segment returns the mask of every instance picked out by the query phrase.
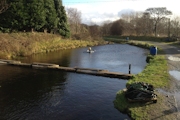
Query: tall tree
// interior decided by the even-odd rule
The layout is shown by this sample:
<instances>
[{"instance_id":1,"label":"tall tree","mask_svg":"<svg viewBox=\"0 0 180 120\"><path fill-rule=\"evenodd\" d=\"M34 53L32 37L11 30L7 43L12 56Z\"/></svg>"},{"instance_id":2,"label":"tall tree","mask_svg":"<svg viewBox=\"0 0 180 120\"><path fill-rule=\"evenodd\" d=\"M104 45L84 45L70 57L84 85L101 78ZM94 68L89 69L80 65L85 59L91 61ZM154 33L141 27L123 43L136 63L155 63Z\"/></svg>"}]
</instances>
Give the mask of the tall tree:
<instances>
[{"instance_id":1,"label":"tall tree","mask_svg":"<svg viewBox=\"0 0 180 120\"><path fill-rule=\"evenodd\" d=\"M28 20L29 20L28 28L32 29L30 30L32 31L36 30L38 31L44 26L46 21L45 20L46 16L45 18L44 1L45 0L27 0L28 4L27 2L27 8L26 8L28 11L29 16Z\"/></svg>"},{"instance_id":2,"label":"tall tree","mask_svg":"<svg viewBox=\"0 0 180 120\"><path fill-rule=\"evenodd\" d=\"M108 21L105 21L101 27L102 33L104 35L110 35L110 30L111 24L110 23L112 22Z\"/></svg>"},{"instance_id":3,"label":"tall tree","mask_svg":"<svg viewBox=\"0 0 180 120\"><path fill-rule=\"evenodd\" d=\"M71 32L72 34L72 32L77 34L79 30L80 33L81 23L81 12L79 11L75 8L68 8L66 9L67 13L68 22L70 26Z\"/></svg>"},{"instance_id":4,"label":"tall tree","mask_svg":"<svg viewBox=\"0 0 180 120\"><path fill-rule=\"evenodd\" d=\"M12 30L22 30L26 20L25 13L26 15L26 12L24 4L24 0L13 0L15 1L11 2L11 4L10 8L6 11L4 13L0 14L2 19L1 19L0 23L3 28L6 28Z\"/></svg>"},{"instance_id":5,"label":"tall tree","mask_svg":"<svg viewBox=\"0 0 180 120\"><path fill-rule=\"evenodd\" d=\"M111 27L110 30L112 35L122 35L123 31L123 25L122 27L123 21L122 20L118 20L114 22L113 22Z\"/></svg>"},{"instance_id":6,"label":"tall tree","mask_svg":"<svg viewBox=\"0 0 180 120\"><path fill-rule=\"evenodd\" d=\"M157 35L157 27L159 22L163 19L170 15L172 15L172 12L166 9L166 7L161 7L157 8L150 8L146 9L146 11L144 12L151 14L149 15L153 18L154 24L154 31L156 37Z\"/></svg>"},{"instance_id":7,"label":"tall tree","mask_svg":"<svg viewBox=\"0 0 180 120\"><path fill-rule=\"evenodd\" d=\"M170 25L171 26L169 29L170 30L170 28L171 28L171 33L172 35L178 37L180 34L180 17L176 17L172 20L171 24L169 23ZM169 22L170 22L171 21L167 21ZM167 32L170 32L170 31L169 31ZM169 25L168 24L168 26L169 26Z\"/></svg>"},{"instance_id":8,"label":"tall tree","mask_svg":"<svg viewBox=\"0 0 180 120\"><path fill-rule=\"evenodd\" d=\"M89 31L92 38L95 39L99 37L100 35L101 37L101 31L99 26L95 24L96 25L90 25L89 27Z\"/></svg>"},{"instance_id":9,"label":"tall tree","mask_svg":"<svg viewBox=\"0 0 180 120\"><path fill-rule=\"evenodd\" d=\"M46 20L44 27L43 28L49 32L50 32L55 28L57 28L57 16L55 7L54 2L54 0L44 0L44 4L45 14L45 22Z\"/></svg>"},{"instance_id":10,"label":"tall tree","mask_svg":"<svg viewBox=\"0 0 180 120\"><path fill-rule=\"evenodd\" d=\"M142 21L141 20L142 23L143 35L146 35L144 36L148 35L152 35L153 25L152 27L153 21L150 17L150 14L148 13L143 13L143 16L141 17Z\"/></svg>"},{"instance_id":11,"label":"tall tree","mask_svg":"<svg viewBox=\"0 0 180 120\"><path fill-rule=\"evenodd\" d=\"M70 31L68 27L67 20L66 12L65 11L64 6L62 6L62 0L54 0L55 6L56 11L58 19L57 28L57 29L60 34L61 35L65 37L70 37Z\"/></svg>"}]
</instances>

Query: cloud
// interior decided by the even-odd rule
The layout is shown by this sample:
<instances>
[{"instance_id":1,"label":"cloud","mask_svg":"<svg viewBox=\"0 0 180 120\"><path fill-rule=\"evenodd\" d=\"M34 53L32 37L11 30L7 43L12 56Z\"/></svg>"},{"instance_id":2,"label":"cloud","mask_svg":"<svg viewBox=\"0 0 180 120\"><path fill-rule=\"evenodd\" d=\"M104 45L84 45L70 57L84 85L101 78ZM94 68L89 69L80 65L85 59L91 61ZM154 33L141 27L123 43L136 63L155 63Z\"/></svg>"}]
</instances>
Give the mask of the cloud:
<instances>
[{"instance_id":1,"label":"cloud","mask_svg":"<svg viewBox=\"0 0 180 120\"><path fill-rule=\"evenodd\" d=\"M109 21L113 21L119 19L119 18L118 14L112 13L105 13L107 12L102 13L94 12L96 13L86 14L84 15L82 19L82 22L88 24L96 24L100 25L102 22Z\"/></svg>"},{"instance_id":2,"label":"cloud","mask_svg":"<svg viewBox=\"0 0 180 120\"><path fill-rule=\"evenodd\" d=\"M101 2L97 0L97 2L88 2L86 1L79 3L67 5L64 6L66 7L77 8L77 10L81 12L82 16L82 22L88 24L93 23L100 24L101 22L109 20L112 21L119 19L122 14L127 13L138 11L144 11L148 8L153 7L165 7L169 10L176 14L180 14L179 8L179 4L177 4L178 0L114 0Z\"/></svg>"},{"instance_id":3,"label":"cloud","mask_svg":"<svg viewBox=\"0 0 180 120\"><path fill-rule=\"evenodd\" d=\"M129 14L133 12L135 12L135 10L131 9L124 9L118 12L118 16L121 16L123 14Z\"/></svg>"}]
</instances>

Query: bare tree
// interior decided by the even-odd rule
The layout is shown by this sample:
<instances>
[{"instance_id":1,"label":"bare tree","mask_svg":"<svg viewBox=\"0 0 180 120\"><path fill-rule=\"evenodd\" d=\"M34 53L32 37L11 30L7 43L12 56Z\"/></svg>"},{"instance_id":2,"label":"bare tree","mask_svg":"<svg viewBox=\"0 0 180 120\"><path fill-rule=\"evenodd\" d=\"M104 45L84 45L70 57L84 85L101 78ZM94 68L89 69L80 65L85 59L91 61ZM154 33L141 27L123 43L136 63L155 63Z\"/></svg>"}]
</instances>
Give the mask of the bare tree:
<instances>
[{"instance_id":1,"label":"bare tree","mask_svg":"<svg viewBox=\"0 0 180 120\"><path fill-rule=\"evenodd\" d=\"M152 33L152 28L153 30L152 26L153 22L151 18L150 20L150 15L145 13L143 13L142 16L137 19L137 25L135 25L139 28L138 29L137 31L141 32L139 34L146 36L147 35L151 35Z\"/></svg>"},{"instance_id":2,"label":"bare tree","mask_svg":"<svg viewBox=\"0 0 180 120\"><path fill-rule=\"evenodd\" d=\"M69 22L70 28L72 33L76 33L76 34L80 31L81 25L81 12L79 11L75 8L68 8L66 9L68 20L68 24Z\"/></svg>"},{"instance_id":3,"label":"bare tree","mask_svg":"<svg viewBox=\"0 0 180 120\"><path fill-rule=\"evenodd\" d=\"M109 35L110 34L110 30L111 24L110 25L111 21L104 21L103 25L101 27L102 35Z\"/></svg>"},{"instance_id":4,"label":"bare tree","mask_svg":"<svg viewBox=\"0 0 180 120\"><path fill-rule=\"evenodd\" d=\"M111 28L110 29L111 35L122 35L123 31L123 26L121 25L125 24L123 22L125 21L121 20L116 20L118 21L114 21L112 24Z\"/></svg>"},{"instance_id":5,"label":"bare tree","mask_svg":"<svg viewBox=\"0 0 180 120\"><path fill-rule=\"evenodd\" d=\"M153 18L154 24L154 31L156 37L157 35L157 26L161 20L165 18L170 15L172 15L172 12L166 9L166 7L161 7L157 8L150 8L146 9L145 13L151 14L149 15Z\"/></svg>"},{"instance_id":6,"label":"bare tree","mask_svg":"<svg viewBox=\"0 0 180 120\"><path fill-rule=\"evenodd\" d=\"M97 40L102 34L101 31L100 26L99 26L95 24L91 25L89 27L89 32L92 38Z\"/></svg>"},{"instance_id":7,"label":"bare tree","mask_svg":"<svg viewBox=\"0 0 180 120\"><path fill-rule=\"evenodd\" d=\"M4 12L9 8L9 3L8 5L7 0L0 0L0 14Z\"/></svg>"},{"instance_id":8,"label":"bare tree","mask_svg":"<svg viewBox=\"0 0 180 120\"><path fill-rule=\"evenodd\" d=\"M141 25L145 22L142 22L142 18L143 14L142 12L132 12L130 13L122 14L121 17L122 20L124 20L123 24L122 24L124 29L123 34L126 35L124 34L129 35L134 35L134 34L138 35L142 34L142 26L144 25Z\"/></svg>"},{"instance_id":9,"label":"bare tree","mask_svg":"<svg viewBox=\"0 0 180 120\"><path fill-rule=\"evenodd\" d=\"M170 26L171 24L171 31L172 35L178 37L180 32L180 17L176 17L171 21Z\"/></svg>"}]
</instances>

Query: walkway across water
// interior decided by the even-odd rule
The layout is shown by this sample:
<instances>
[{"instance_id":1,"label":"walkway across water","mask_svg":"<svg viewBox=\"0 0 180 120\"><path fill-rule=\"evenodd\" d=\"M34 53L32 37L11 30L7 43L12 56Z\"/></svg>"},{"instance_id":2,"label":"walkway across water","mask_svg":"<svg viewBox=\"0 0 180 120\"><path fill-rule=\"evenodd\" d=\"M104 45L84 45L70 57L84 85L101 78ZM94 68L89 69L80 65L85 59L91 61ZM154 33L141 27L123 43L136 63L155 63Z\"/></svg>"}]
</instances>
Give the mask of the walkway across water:
<instances>
[{"instance_id":1,"label":"walkway across water","mask_svg":"<svg viewBox=\"0 0 180 120\"><path fill-rule=\"evenodd\" d=\"M21 63L21 61L9 60L0 59L0 64L4 64L14 66L26 67L40 69L44 69L55 70L71 72L86 74L94 75L99 76L109 77L116 78L124 79L128 79L132 78L133 75L131 74L126 74L118 72L111 72L107 70L100 69L88 68L71 67L66 67L60 66L56 64L45 63L41 63L35 62L31 64L27 63Z\"/></svg>"}]
</instances>

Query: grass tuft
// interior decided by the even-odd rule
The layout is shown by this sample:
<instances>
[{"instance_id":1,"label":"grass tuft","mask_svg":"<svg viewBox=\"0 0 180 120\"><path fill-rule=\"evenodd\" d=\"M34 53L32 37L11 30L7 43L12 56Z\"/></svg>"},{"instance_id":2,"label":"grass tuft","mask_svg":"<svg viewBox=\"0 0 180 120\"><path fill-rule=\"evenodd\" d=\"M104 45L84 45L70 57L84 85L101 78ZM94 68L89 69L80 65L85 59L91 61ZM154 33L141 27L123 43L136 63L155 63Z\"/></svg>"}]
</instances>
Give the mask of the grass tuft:
<instances>
[{"instance_id":1,"label":"grass tuft","mask_svg":"<svg viewBox=\"0 0 180 120\"><path fill-rule=\"evenodd\" d=\"M5 33L0 33L0 58L8 58L8 59L20 56L24 57L25 56L29 56L33 54L41 53L45 53L49 52L54 51L65 49L70 49L80 47L93 46L103 44L107 44L107 42L101 40L96 41L84 40L73 40L65 39L61 38L61 36L53 34L43 33L37 33L33 32L35 33L13 33L9 34Z\"/></svg>"}]
</instances>

